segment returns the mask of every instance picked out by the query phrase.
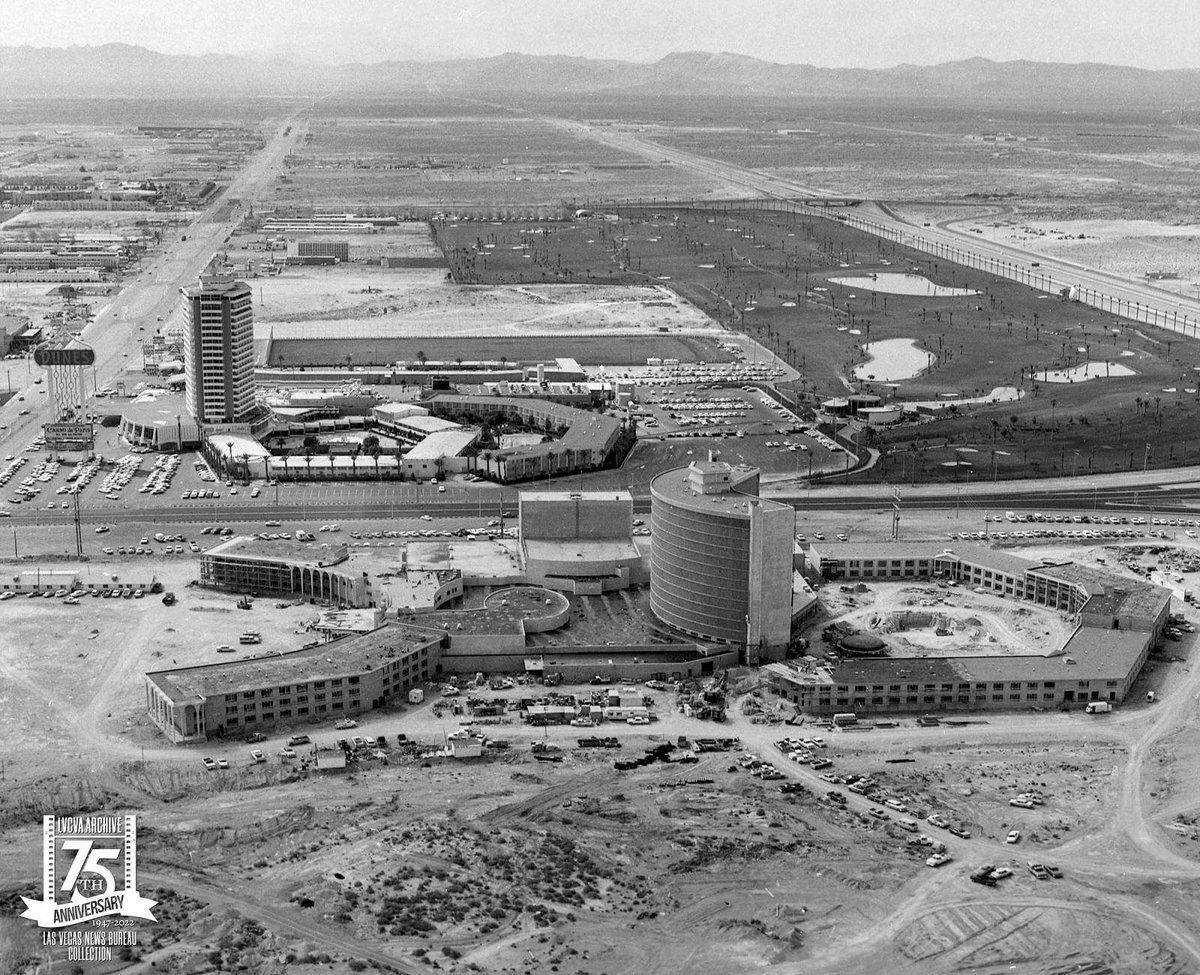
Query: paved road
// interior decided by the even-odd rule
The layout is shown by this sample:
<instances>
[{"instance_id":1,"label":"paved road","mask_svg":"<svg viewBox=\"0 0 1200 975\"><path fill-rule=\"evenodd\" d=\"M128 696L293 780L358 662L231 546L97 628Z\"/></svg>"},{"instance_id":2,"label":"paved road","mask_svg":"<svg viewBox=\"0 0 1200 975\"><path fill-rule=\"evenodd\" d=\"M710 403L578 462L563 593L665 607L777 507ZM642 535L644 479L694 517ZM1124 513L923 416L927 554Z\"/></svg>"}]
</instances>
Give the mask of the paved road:
<instances>
[{"instance_id":1,"label":"paved road","mask_svg":"<svg viewBox=\"0 0 1200 975\"><path fill-rule=\"evenodd\" d=\"M230 232L242 221L241 206L226 207L227 202L255 198L282 167L283 160L303 134L305 126L294 117L278 122L265 146L231 182L212 210L205 212L165 245L165 253L150 258L140 275L127 281L113 300L100 308L94 320L82 331L81 338L96 351L95 378L98 387L121 380L130 364L140 362L139 343L164 325L180 301L179 288L193 284ZM0 411L0 422L7 424L0 445L8 450L28 444L51 417L44 383L35 382L45 374L41 368L14 362L9 371L13 381L26 383ZM27 417L19 414L24 408L31 411ZM216 213L225 214L218 221ZM291 126L290 135L283 134Z\"/></svg>"},{"instance_id":2,"label":"paved road","mask_svg":"<svg viewBox=\"0 0 1200 975\"><path fill-rule=\"evenodd\" d=\"M138 504L127 508L82 506L80 520L86 527L135 523L186 524L261 523L268 519L290 522L409 519L425 513L435 518L494 518L500 510L517 511L516 489L485 489L449 499L397 485L394 496L361 497L352 495L308 497L282 489L279 504L266 496L253 502L233 503L226 499L206 502ZM1153 514L1200 517L1200 485L1150 485L1144 488L1117 487L1101 489L1032 491L1016 494L1005 485L993 492L966 494L955 500L954 490L944 486L937 492L902 497L902 509L908 511L960 511L965 516L984 511L1001 515L1007 510L1084 513L1135 513L1147 518ZM878 511L891 505L891 493L864 497L860 488L770 496L794 505L798 511ZM4 525L69 525L73 514L63 511L12 507ZM634 513L644 516L650 509L649 497L634 497Z\"/></svg>"},{"instance_id":3,"label":"paved road","mask_svg":"<svg viewBox=\"0 0 1200 975\"><path fill-rule=\"evenodd\" d=\"M1135 307L1158 309L1163 318L1159 326L1182 332L1183 323L1167 321L1173 315L1195 322L1200 316L1200 300L1150 286L1145 282L1125 277L1058 257L1048 256L1009 244L986 240L975 234L958 230L950 220L936 226L918 226L906 220L887 207L869 206L864 212L848 214L848 222L878 235L912 246L949 261L991 270L1049 291L1075 286L1111 296L1125 303L1127 314ZM665 161L699 174L761 195L787 200L843 199L844 195L657 143L640 135L595 127L569 119L540 116L543 121L550 122L580 137L659 163ZM1190 326L1192 336L1197 328Z\"/></svg>"}]
</instances>

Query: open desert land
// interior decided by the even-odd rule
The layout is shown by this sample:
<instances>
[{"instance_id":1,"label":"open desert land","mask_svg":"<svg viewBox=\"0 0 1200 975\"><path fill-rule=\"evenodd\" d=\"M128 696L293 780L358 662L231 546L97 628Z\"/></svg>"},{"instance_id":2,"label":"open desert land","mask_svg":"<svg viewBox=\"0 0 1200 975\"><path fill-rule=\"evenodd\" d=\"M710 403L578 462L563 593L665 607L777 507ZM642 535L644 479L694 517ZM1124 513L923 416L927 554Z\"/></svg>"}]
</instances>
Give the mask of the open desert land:
<instances>
[{"instance_id":1,"label":"open desert land","mask_svg":"<svg viewBox=\"0 0 1200 975\"><path fill-rule=\"evenodd\" d=\"M425 207L503 213L512 208L559 206L566 200L604 198L744 195L744 191L661 163L655 163L567 134L551 122L507 114L437 117L406 117L399 110L394 117L313 117L309 124L309 138L299 147L263 205L284 206L319 200L328 206Z\"/></svg>"},{"instance_id":2,"label":"open desert land","mask_svg":"<svg viewBox=\"0 0 1200 975\"><path fill-rule=\"evenodd\" d=\"M1081 215L1076 218L1049 220L1026 213L1020 205L973 208L975 212L965 212L964 208L910 207L902 205L892 208L915 223L931 222L974 232L987 239L1018 246L1034 254L1067 258L1079 264L1104 270L1129 278L1148 278L1164 290L1179 293L1194 293L1200 282L1200 223L1179 224L1137 219L1104 219Z\"/></svg>"},{"instance_id":3,"label":"open desert land","mask_svg":"<svg viewBox=\"0 0 1200 975\"><path fill-rule=\"evenodd\" d=\"M835 773L870 775L915 818L938 811L969 834L966 839L921 826L949 845L955 860L931 870L894 822L875 818L855 797L847 810L822 800L829 785L779 754L777 738L818 731L781 726L791 707L774 703L753 672L734 672L730 720L720 727L678 714L673 691L649 691L660 719L650 732L608 723L626 758L681 736L739 736L736 751L632 772L613 770L610 752L575 748L575 729L526 727L510 716L487 732L511 743L491 760L464 765L425 756L459 720L441 712L434 687L423 705L388 707L361 718L356 734L388 736L387 758L368 760L347 779L282 764L275 754L293 731L309 733L323 750L339 735L328 723L277 728L261 746L270 760L253 765L248 745L229 739L187 749L168 745L144 714L143 671L218 660L216 646L230 644L236 656L293 650L314 638L305 630L318 608L292 601L256 600L252 613L234 608L235 596L191 587L197 563L186 556L101 559L84 566L85 581L157 579L181 598L172 608L157 599L6 600L0 665L9 689L0 699L0 730L25 746L4 754L0 889L29 894L37 869L36 816L53 809L134 811L139 815L139 871L163 918L138 953L176 971L214 958L250 971L353 971L361 963L402 971L448 970L629 972L646 969L724 973L778 967L837 973L869 963L899 972L999 971L1011 965L1051 973L1086 964L1139 973L1193 972L1188 918L1200 845L1189 840L1195 801L1186 785L1197 751L1186 706L1195 667L1195 636L1154 657L1130 701L1154 687L1162 700L1097 719L1078 714L991 714L922 730L909 719L862 734L826 732ZM986 628L1004 642L1052 642L1063 625L1053 613L1025 614L1002 599L936 591L936 610L962 620L961 641ZM645 634L644 592L573 599L568 643ZM927 587L880 583L864 594L825 593L829 617L926 612ZM1200 543L1180 537L1168 545L1035 545L1021 551L1088 561L1131 553L1146 566L1163 566L1200 551ZM1159 716L1186 718L1147 758L1145 811L1132 814L1126 804L1137 736ZM787 794L735 766L742 751L774 761L801 790ZM21 528L21 551L28 557L68 547L69 530ZM952 512L906 514L906 537L935 537L960 521ZM1118 828L1143 823L1152 849L1180 858L1151 866ZM890 517L882 510L856 514L855 538L886 538ZM994 890L969 885L966 874L983 862L1015 871ZM1066 877L1047 885L1026 873L1025 860L1057 863ZM535 762L527 746L540 737L563 749L561 763ZM438 564L441 542L408 543L412 564ZM842 512L804 512L805 529L835 530ZM1014 810L1006 799L1025 789L1043 793L1044 806ZM239 647L236 636L250 625L264 634L261 647ZM15 923L5 923L4 951L25 947ZM204 771L203 756L228 760L229 770ZM1011 828L1023 832L1017 848L1002 842ZM521 687L492 695L512 700L530 691ZM424 746L396 748L397 733ZM139 528L117 525L112 542Z\"/></svg>"},{"instance_id":4,"label":"open desert land","mask_svg":"<svg viewBox=\"0 0 1200 975\"><path fill-rule=\"evenodd\" d=\"M1105 217L1193 222L1200 217L1192 191L1200 134L1194 126L1180 125L1158 105L1098 106L1066 113L1053 101L1044 106L993 104L970 112L934 99L924 102L848 99L812 99L802 107L779 100L731 100L718 108L706 105L703 120L695 106L665 104L652 123L625 124L624 128L644 139L784 177L837 194L888 201L1014 201L1052 219L1084 216L1081 210L1101 211ZM586 121L588 109L576 107L572 116Z\"/></svg>"},{"instance_id":5,"label":"open desert land","mask_svg":"<svg viewBox=\"0 0 1200 975\"><path fill-rule=\"evenodd\" d=\"M476 359L541 360L549 352L597 365L643 364L648 356L672 356L689 361L724 361L732 357L718 348L726 333L701 311L667 287L645 284L613 287L586 284L464 285L445 280L444 272L434 269L383 269L346 265L335 267L289 267L277 276L257 279L256 338L271 338L270 365L344 364L348 355L355 365L416 361L422 352L429 359Z\"/></svg>"},{"instance_id":6,"label":"open desert land","mask_svg":"<svg viewBox=\"0 0 1200 975\"><path fill-rule=\"evenodd\" d=\"M603 728L622 742L621 752L576 748L574 728L529 728L508 717L485 731L511 743L491 759L466 764L426 756L458 720L443 713L434 693L421 705L388 707L361 718L356 734L388 737L389 747L344 778L281 762L274 754L292 731L308 732L322 751L339 735L328 723L277 729L260 747L271 757L263 766L250 762L249 746L229 739L187 749L168 746L143 714L142 670L208 660L253 619L268 653L301 645L314 607L258 600L251 614L233 608L234 596L187 587L195 563L144 562L181 600L172 608L157 600L8 600L1 662L11 690L0 702L6 736L33 746L6 755L1 807L4 890L25 892L37 869L36 815L52 808L133 810L139 814L139 871L151 896L163 900L162 919L137 953L178 971L214 957L249 971L352 971L360 961L386 971L461 971L622 973L643 970L731 973L767 968L837 973L869 963L901 973L1020 969L1050 973L1087 965L1140 973L1193 972L1187 904L1195 892L1197 856L1147 801L1152 842L1178 851L1180 861L1149 869L1115 832L1132 737L1156 711L1136 705L1103 720L1077 714L990 715L923 730L906 720L862 734L788 727L752 672L733 674L734 706L724 727L680 715L672 691L649 691L659 720L649 735L616 723ZM779 753L776 738L823 732L836 773L868 775L907 809L876 819L856 797L846 809L823 800L828 784ZM740 737L735 751L620 773L610 763L682 735ZM966 832L967 839L922 826L949 845L955 860L935 871L895 822L936 812ZM742 752L757 753L783 770L790 793L737 767ZM574 609L581 632L603 625L611 598L583 597ZM1014 875L990 890L967 883L967 873L983 862L1010 866ZM1181 685L1195 664L1191 637L1165 666ZM1045 884L1027 874L1026 859L1059 864L1065 879ZM558 763L535 762L528 746L537 737L561 749ZM1046 800L1034 809L1012 809L1006 799L1033 789ZM119 560L87 569L92 576L130 574ZM23 947L16 926L6 922L6 951ZM229 770L204 771L201 756L227 759ZM529 691L519 688L490 695L512 701ZM645 610L621 596L616 612ZM1022 831L1020 846L1003 843L1010 829ZM425 745L397 747L397 733Z\"/></svg>"}]
</instances>

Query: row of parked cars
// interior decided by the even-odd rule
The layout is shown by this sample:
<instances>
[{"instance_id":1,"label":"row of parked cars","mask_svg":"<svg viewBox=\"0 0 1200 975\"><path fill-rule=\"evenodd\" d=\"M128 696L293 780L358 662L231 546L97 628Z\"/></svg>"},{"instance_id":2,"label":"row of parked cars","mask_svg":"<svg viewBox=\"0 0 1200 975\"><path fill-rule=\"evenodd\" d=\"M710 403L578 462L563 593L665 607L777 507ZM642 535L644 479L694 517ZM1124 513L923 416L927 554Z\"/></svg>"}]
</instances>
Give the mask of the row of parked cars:
<instances>
[{"instance_id":1,"label":"row of parked cars","mask_svg":"<svg viewBox=\"0 0 1200 975\"><path fill-rule=\"evenodd\" d=\"M98 492L110 500L118 500L120 491L127 486L140 468L141 458L135 455L128 455L118 459L113 469L102 479Z\"/></svg>"},{"instance_id":2,"label":"row of parked cars","mask_svg":"<svg viewBox=\"0 0 1200 975\"><path fill-rule=\"evenodd\" d=\"M160 455L155 461L150 473L142 487L138 489L140 493L150 493L156 495L162 495L168 489L180 463L179 455Z\"/></svg>"},{"instance_id":3,"label":"row of parked cars","mask_svg":"<svg viewBox=\"0 0 1200 975\"><path fill-rule=\"evenodd\" d=\"M143 598L145 594L144 589L131 587L107 587L101 588L92 587L69 590L64 588L54 589L34 590L26 594L26 598L61 598L66 604L77 605L83 597L91 596L97 598ZM0 601L4 601L14 598L18 593L11 591L0 593Z\"/></svg>"}]
</instances>

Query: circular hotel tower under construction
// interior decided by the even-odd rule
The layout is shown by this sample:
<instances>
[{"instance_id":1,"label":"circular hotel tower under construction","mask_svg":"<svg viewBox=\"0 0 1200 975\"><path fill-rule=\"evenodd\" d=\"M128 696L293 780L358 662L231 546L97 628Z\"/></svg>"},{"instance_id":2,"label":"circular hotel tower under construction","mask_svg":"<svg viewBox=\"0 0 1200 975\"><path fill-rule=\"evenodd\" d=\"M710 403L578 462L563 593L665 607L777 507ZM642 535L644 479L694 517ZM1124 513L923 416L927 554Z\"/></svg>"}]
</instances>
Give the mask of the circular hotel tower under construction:
<instances>
[{"instance_id":1,"label":"circular hotel tower under construction","mask_svg":"<svg viewBox=\"0 0 1200 975\"><path fill-rule=\"evenodd\" d=\"M757 662L760 658L781 659L790 637L792 610L792 556L796 513L791 506L758 497L759 470L710 460L662 473L651 481L651 607L658 620L697 639L747 646L747 662Z\"/></svg>"}]
</instances>

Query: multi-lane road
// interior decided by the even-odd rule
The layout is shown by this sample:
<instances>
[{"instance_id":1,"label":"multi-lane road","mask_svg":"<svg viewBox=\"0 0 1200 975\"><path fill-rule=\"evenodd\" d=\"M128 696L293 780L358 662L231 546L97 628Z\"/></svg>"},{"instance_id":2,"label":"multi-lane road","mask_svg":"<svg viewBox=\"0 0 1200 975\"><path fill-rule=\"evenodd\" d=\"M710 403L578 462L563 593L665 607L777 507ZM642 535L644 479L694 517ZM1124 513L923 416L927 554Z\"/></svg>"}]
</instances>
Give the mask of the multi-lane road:
<instances>
[{"instance_id":1,"label":"multi-lane road","mask_svg":"<svg viewBox=\"0 0 1200 975\"><path fill-rule=\"evenodd\" d=\"M316 496L311 488L284 485L276 502L270 488L261 499L235 502L231 499L183 505L148 503L119 508L82 507L79 517L85 526L155 523L160 525L259 524L269 519L314 522L348 520L404 520L427 514L438 519L494 518L500 510L515 511L519 488L464 490L455 489L447 498L402 485L383 488L374 497L331 491ZM902 511L985 512L1000 515L1007 510L1113 514L1120 513L1155 514L1200 517L1200 484L1178 485L1148 483L1144 486L1057 488L1017 493L999 483L994 491L965 493L956 498L952 487L918 493L902 498ZM799 512L877 512L892 509L892 494L858 489L822 489L774 498L793 504ZM63 510L13 509L6 526L66 525L72 516ZM641 515L650 511L650 497L634 496L634 511Z\"/></svg>"},{"instance_id":2,"label":"multi-lane road","mask_svg":"<svg viewBox=\"0 0 1200 975\"><path fill-rule=\"evenodd\" d=\"M102 307L80 336L95 351L95 380L98 386L122 380L130 364L137 361L141 340L164 326L180 301L179 289L195 282L224 241L242 219L241 207L224 203L255 198L282 167L283 160L303 134L304 125L295 118L279 121L265 147L253 156L225 190L216 207L177 232L177 238L167 242L164 253L149 260L139 275L127 281L112 301ZM28 371L27 384L0 409L0 420L7 425L0 446L25 446L51 417L47 397L40 395L45 386L34 381L44 375L40 367Z\"/></svg>"},{"instance_id":3,"label":"multi-lane road","mask_svg":"<svg viewBox=\"0 0 1200 975\"><path fill-rule=\"evenodd\" d=\"M1182 320L1187 316L1190 335L1197 331L1192 324L1200 320L1200 300L1154 287L1148 283L1086 266L1062 257L1044 255L1010 244L989 240L956 227L953 220L927 226L908 221L888 206L868 205L855 222L871 232L943 257L946 261L964 263L1014 277L1013 268L1022 268L1026 279L1048 291L1074 287L1108 296L1112 301L1101 306L1139 315L1139 320L1146 321L1144 309L1151 308L1160 310L1159 326L1182 332ZM845 199L845 195L661 144L630 132L597 127L569 119L539 116L542 120L559 126L572 134L658 163L667 162L732 187L748 190L757 195L785 200Z\"/></svg>"}]
</instances>

